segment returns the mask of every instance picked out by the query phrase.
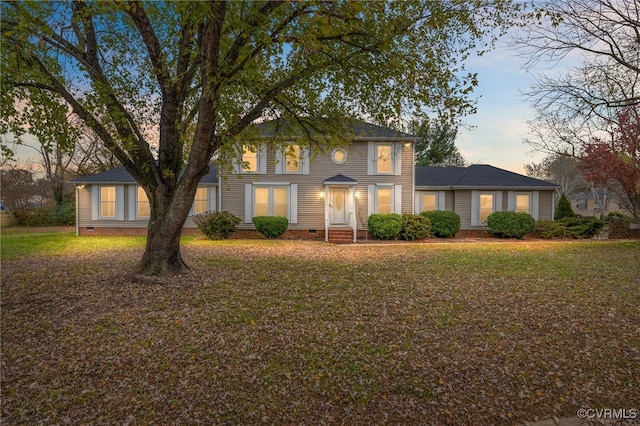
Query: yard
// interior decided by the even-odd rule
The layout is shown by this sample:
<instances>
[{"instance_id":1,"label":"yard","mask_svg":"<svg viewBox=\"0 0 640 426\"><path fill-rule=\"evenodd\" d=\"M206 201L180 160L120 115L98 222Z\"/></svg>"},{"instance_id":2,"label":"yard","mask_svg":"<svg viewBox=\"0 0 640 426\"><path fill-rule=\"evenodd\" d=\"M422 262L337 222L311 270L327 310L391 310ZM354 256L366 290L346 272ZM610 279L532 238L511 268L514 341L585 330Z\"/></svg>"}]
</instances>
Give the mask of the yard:
<instances>
[{"instance_id":1,"label":"yard","mask_svg":"<svg viewBox=\"0 0 640 426\"><path fill-rule=\"evenodd\" d=\"M640 409L640 241L570 242L517 241L335 246L316 242L284 241L206 241L195 238L185 239L182 251L192 267L187 275L162 283L140 282L126 274L143 253L143 238L76 237L67 232L31 233L2 230L2 424L10 424L420 424L517 424L542 418L574 416L579 408Z\"/></svg>"}]
</instances>

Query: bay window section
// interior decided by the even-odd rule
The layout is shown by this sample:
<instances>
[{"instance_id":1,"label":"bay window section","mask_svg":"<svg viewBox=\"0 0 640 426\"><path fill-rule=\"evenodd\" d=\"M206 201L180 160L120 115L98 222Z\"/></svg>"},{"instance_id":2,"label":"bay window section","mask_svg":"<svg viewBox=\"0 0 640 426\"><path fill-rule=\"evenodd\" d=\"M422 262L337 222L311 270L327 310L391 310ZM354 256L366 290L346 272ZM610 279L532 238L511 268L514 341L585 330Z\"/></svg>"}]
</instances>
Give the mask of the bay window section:
<instances>
[{"instance_id":1,"label":"bay window section","mask_svg":"<svg viewBox=\"0 0 640 426\"><path fill-rule=\"evenodd\" d=\"M487 224L487 218L490 214L494 212L494 193L479 193L479 218L481 224Z\"/></svg>"},{"instance_id":2,"label":"bay window section","mask_svg":"<svg viewBox=\"0 0 640 426\"><path fill-rule=\"evenodd\" d=\"M146 193L142 187L138 186L137 189L137 197L136 214L137 218L141 218L146 219L150 217L150 204Z\"/></svg>"},{"instance_id":3,"label":"bay window section","mask_svg":"<svg viewBox=\"0 0 640 426\"><path fill-rule=\"evenodd\" d=\"M521 212L529 214L531 214L531 198L530 194L526 193L522 193L524 194L516 194L516 212Z\"/></svg>"},{"instance_id":4,"label":"bay window section","mask_svg":"<svg viewBox=\"0 0 640 426\"><path fill-rule=\"evenodd\" d=\"M115 186L100 186L100 218L116 218L116 190Z\"/></svg>"}]
</instances>

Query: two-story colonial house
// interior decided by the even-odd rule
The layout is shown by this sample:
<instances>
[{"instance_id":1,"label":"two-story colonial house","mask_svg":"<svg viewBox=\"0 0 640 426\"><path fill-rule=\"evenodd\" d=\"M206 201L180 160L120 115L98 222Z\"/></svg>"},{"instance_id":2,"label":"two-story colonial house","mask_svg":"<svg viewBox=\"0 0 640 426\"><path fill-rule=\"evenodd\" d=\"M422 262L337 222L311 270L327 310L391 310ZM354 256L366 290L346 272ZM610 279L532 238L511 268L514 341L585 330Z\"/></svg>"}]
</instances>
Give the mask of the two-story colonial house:
<instances>
[{"instance_id":1,"label":"two-story colonial house","mask_svg":"<svg viewBox=\"0 0 640 426\"><path fill-rule=\"evenodd\" d=\"M238 148L228 171L224 172L212 163L209 174L202 179L193 204L191 215L185 224L186 231L196 228L193 216L208 211L225 210L241 218L240 231L253 231L252 217L264 215L285 216L289 221L289 236L302 238L347 239L354 241L367 230L367 219L373 213L417 213L430 209L453 210L461 216L464 229L483 229L486 212L511 209L530 212L535 218L552 218L554 185L489 166L472 166L468 168L415 168L414 161L417 137L388 128L358 121L350 126L349 144L316 152L292 138L284 138L273 144L273 127L267 123L258 126L261 138ZM75 180L77 201L77 231L79 235L94 234L144 234L149 216L149 204L143 191L123 167ZM479 180L475 188L472 181L474 176ZM272 143L259 143L270 138ZM448 170L447 179L442 173Z\"/></svg>"}]
</instances>

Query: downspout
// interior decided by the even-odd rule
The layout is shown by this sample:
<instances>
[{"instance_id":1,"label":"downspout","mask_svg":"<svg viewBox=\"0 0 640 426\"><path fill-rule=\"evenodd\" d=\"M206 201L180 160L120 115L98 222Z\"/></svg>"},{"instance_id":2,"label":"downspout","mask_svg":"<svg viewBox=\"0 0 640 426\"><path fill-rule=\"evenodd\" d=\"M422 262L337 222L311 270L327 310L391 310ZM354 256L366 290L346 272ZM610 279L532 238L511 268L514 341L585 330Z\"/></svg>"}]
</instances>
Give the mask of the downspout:
<instances>
[{"instance_id":1,"label":"downspout","mask_svg":"<svg viewBox=\"0 0 640 426\"><path fill-rule=\"evenodd\" d=\"M215 209L219 212L223 211L222 206L222 180L221 175L219 172L218 181L218 185L217 192L218 200L217 209Z\"/></svg>"},{"instance_id":2,"label":"downspout","mask_svg":"<svg viewBox=\"0 0 640 426\"><path fill-rule=\"evenodd\" d=\"M75 186L76 191L75 198L75 212L76 232L76 236L79 236L79 186Z\"/></svg>"}]
</instances>

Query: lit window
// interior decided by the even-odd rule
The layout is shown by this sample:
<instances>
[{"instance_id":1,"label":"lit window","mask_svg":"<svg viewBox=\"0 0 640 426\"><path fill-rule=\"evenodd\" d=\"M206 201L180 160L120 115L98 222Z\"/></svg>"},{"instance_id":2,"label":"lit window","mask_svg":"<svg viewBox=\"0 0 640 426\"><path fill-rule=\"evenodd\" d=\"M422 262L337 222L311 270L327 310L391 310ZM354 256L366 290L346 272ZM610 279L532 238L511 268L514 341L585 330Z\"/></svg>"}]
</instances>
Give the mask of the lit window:
<instances>
[{"instance_id":1,"label":"lit window","mask_svg":"<svg viewBox=\"0 0 640 426\"><path fill-rule=\"evenodd\" d=\"M479 210L480 208L479 215L480 223L486 224L487 218L494 210L494 193L481 193L479 196Z\"/></svg>"},{"instance_id":2,"label":"lit window","mask_svg":"<svg viewBox=\"0 0 640 426\"><path fill-rule=\"evenodd\" d=\"M428 211L437 210L437 204L438 206L437 197L437 193L433 192L423 192L422 195L422 211Z\"/></svg>"},{"instance_id":3,"label":"lit window","mask_svg":"<svg viewBox=\"0 0 640 426\"><path fill-rule=\"evenodd\" d=\"M528 194L516 194L516 210L517 212L530 213L530 195Z\"/></svg>"},{"instance_id":4,"label":"lit window","mask_svg":"<svg viewBox=\"0 0 640 426\"><path fill-rule=\"evenodd\" d=\"M291 145L286 148L285 155L285 172L290 173L299 173L301 169L301 164L300 145Z\"/></svg>"},{"instance_id":5,"label":"lit window","mask_svg":"<svg viewBox=\"0 0 640 426\"><path fill-rule=\"evenodd\" d=\"M116 218L116 190L115 186L100 186L100 216L103 218Z\"/></svg>"},{"instance_id":6,"label":"lit window","mask_svg":"<svg viewBox=\"0 0 640 426\"><path fill-rule=\"evenodd\" d=\"M193 214L200 214L206 212L208 209L208 189L204 187L201 187L196 190L196 193L194 198L193 209Z\"/></svg>"},{"instance_id":7,"label":"lit window","mask_svg":"<svg viewBox=\"0 0 640 426\"><path fill-rule=\"evenodd\" d=\"M376 194L376 213L384 214L389 213L393 213L393 187L383 187L385 188L378 187Z\"/></svg>"},{"instance_id":8,"label":"lit window","mask_svg":"<svg viewBox=\"0 0 640 426\"><path fill-rule=\"evenodd\" d=\"M276 216L289 217L289 186L254 186L254 193L253 216Z\"/></svg>"},{"instance_id":9,"label":"lit window","mask_svg":"<svg viewBox=\"0 0 640 426\"><path fill-rule=\"evenodd\" d=\"M138 186L137 189L137 218L150 218L150 206L148 198L146 193L142 187Z\"/></svg>"},{"instance_id":10,"label":"lit window","mask_svg":"<svg viewBox=\"0 0 640 426\"><path fill-rule=\"evenodd\" d=\"M331 156L332 161L336 164L342 164L346 161L347 157L346 153L344 150L340 149L336 149L332 151Z\"/></svg>"},{"instance_id":11,"label":"lit window","mask_svg":"<svg viewBox=\"0 0 640 426\"><path fill-rule=\"evenodd\" d=\"M392 160L392 152L393 146L390 144L377 144L375 148L376 156L376 174L391 174L393 165Z\"/></svg>"},{"instance_id":12,"label":"lit window","mask_svg":"<svg viewBox=\"0 0 640 426\"><path fill-rule=\"evenodd\" d=\"M242 172L258 172L258 153L256 148L244 146L243 148L242 163Z\"/></svg>"}]
</instances>

